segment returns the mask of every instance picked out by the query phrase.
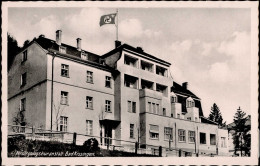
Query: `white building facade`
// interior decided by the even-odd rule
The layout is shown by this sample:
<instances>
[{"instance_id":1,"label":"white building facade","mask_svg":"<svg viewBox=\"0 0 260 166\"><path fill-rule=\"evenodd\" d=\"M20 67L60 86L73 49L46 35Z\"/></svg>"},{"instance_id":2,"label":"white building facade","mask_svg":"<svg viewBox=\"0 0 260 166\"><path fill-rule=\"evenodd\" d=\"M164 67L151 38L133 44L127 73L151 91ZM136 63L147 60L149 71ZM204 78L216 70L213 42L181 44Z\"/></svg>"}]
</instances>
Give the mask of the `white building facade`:
<instances>
[{"instance_id":1,"label":"white building facade","mask_svg":"<svg viewBox=\"0 0 260 166\"><path fill-rule=\"evenodd\" d=\"M141 147L152 149L161 146L165 149L169 148L178 149L194 153L200 153L224 155L228 154L228 130L219 129L217 125L203 117L200 99L188 89L188 83L178 84L172 79L169 72L171 64L147 53L140 47L135 48L129 45L116 41L115 49L101 56L81 49L81 39L77 38L76 47L69 46L61 42L62 33L59 29L56 33L56 41L48 39L42 36L33 41L20 53L16 56L8 74L8 123L12 124L17 111L23 111L28 125L61 131L73 132L100 137L108 137L112 138L111 144L126 147L134 145L124 141L138 142ZM108 144L106 139L100 139L98 143Z\"/></svg>"}]
</instances>

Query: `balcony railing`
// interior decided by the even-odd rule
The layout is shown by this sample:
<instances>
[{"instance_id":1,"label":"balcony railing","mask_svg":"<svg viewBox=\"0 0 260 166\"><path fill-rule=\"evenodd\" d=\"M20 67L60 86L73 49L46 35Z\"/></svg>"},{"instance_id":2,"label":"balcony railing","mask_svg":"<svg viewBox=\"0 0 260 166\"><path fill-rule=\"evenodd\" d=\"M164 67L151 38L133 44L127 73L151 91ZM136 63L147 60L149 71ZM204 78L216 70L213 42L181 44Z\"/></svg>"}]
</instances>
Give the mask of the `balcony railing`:
<instances>
[{"instance_id":1,"label":"balcony railing","mask_svg":"<svg viewBox=\"0 0 260 166\"><path fill-rule=\"evenodd\" d=\"M159 99L162 99L163 93L150 89L144 88L146 89L140 89L139 92L139 97L151 97Z\"/></svg>"}]
</instances>

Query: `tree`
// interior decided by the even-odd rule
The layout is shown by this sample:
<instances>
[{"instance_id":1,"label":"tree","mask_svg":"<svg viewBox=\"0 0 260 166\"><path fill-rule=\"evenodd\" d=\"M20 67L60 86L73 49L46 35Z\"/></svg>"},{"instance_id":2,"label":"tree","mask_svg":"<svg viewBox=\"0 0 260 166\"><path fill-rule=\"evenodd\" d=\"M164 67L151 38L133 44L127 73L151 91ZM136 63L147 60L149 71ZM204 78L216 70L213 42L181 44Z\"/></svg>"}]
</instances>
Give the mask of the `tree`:
<instances>
[{"instance_id":1,"label":"tree","mask_svg":"<svg viewBox=\"0 0 260 166\"><path fill-rule=\"evenodd\" d=\"M60 117L62 115L65 108L65 106L60 104L59 102L57 105L57 107L54 103L53 106L54 109L53 109L55 117L53 126L56 126L56 130L59 131L59 127Z\"/></svg>"},{"instance_id":2,"label":"tree","mask_svg":"<svg viewBox=\"0 0 260 166\"><path fill-rule=\"evenodd\" d=\"M28 124L24 114L24 110L20 110L19 107L17 112L16 112L14 117L13 118L13 124L18 126L13 127L13 131L16 132L25 132L25 127L18 127L21 126L26 126Z\"/></svg>"},{"instance_id":3,"label":"tree","mask_svg":"<svg viewBox=\"0 0 260 166\"><path fill-rule=\"evenodd\" d=\"M224 126L226 122L224 124L223 121L222 115L220 111L220 110L216 104L215 102L211 108L211 111L209 115L208 119L215 122L220 126Z\"/></svg>"},{"instance_id":4,"label":"tree","mask_svg":"<svg viewBox=\"0 0 260 166\"><path fill-rule=\"evenodd\" d=\"M232 134L233 138L233 142L235 147L235 156L237 151L240 151L241 156L245 155L250 156L251 138L250 132L251 128L251 125L248 125L246 124L247 120L246 113L241 110L240 108L240 106L235 114L233 121L234 125L233 124L232 130L234 130L234 133ZM244 155L243 153L244 150Z\"/></svg>"},{"instance_id":5,"label":"tree","mask_svg":"<svg viewBox=\"0 0 260 166\"><path fill-rule=\"evenodd\" d=\"M30 43L30 40L26 40L25 42L24 40L23 47L23 48L27 47Z\"/></svg>"},{"instance_id":6,"label":"tree","mask_svg":"<svg viewBox=\"0 0 260 166\"><path fill-rule=\"evenodd\" d=\"M10 66L11 66L16 55L21 49L18 45L16 39L8 33L7 32L8 42L7 41L8 48L7 52L8 60L8 72L10 68Z\"/></svg>"}]
</instances>

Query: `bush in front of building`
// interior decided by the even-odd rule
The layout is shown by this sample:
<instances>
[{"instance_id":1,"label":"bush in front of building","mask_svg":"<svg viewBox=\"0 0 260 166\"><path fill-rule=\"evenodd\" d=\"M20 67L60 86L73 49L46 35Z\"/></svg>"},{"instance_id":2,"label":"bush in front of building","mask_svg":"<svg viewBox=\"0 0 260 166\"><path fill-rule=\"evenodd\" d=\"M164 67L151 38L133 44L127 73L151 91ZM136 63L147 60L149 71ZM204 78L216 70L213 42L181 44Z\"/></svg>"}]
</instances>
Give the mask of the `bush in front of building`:
<instances>
[{"instance_id":1,"label":"bush in front of building","mask_svg":"<svg viewBox=\"0 0 260 166\"><path fill-rule=\"evenodd\" d=\"M94 138L89 138L91 139L86 140L83 145L82 148L82 149L84 152L95 153L99 153L100 151L99 145L98 141Z\"/></svg>"}]
</instances>

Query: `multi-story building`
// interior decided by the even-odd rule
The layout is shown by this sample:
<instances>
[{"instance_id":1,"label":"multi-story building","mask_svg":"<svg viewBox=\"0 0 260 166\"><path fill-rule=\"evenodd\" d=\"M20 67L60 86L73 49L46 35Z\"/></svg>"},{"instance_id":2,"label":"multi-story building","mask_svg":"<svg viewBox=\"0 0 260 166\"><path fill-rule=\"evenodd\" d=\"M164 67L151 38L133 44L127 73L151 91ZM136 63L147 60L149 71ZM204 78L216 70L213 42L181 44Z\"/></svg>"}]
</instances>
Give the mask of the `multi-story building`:
<instances>
[{"instance_id":1,"label":"multi-story building","mask_svg":"<svg viewBox=\"0 0 260 166\"><path fill-rule=\"evenodd\" d=\"M76 39L76 47L70 46L61 42L62 33L59 29L56 33L56 41L48 39L42 35L33 41L16 56L8 75L8 113L9 125L18 111L23 111L28 125L54 130L74 132L95 136L108 137L117 140L112 140L111 144L127 147L134 145L120 140L138 142L144 147L152 149L159 146L166 148L182 149L186 151L199 153L228 154L227 142L228 134L227 130L219 129L215 123L204 118L200 99L188 89L188 83L178 84L173 80L170 74L170 63L149 54L140 47L136 48L118 41L115 42L115 48L102 56L81 49L81 38ZM108 143L106 138L99 143Z\"/></svg>"}]
</instances>

